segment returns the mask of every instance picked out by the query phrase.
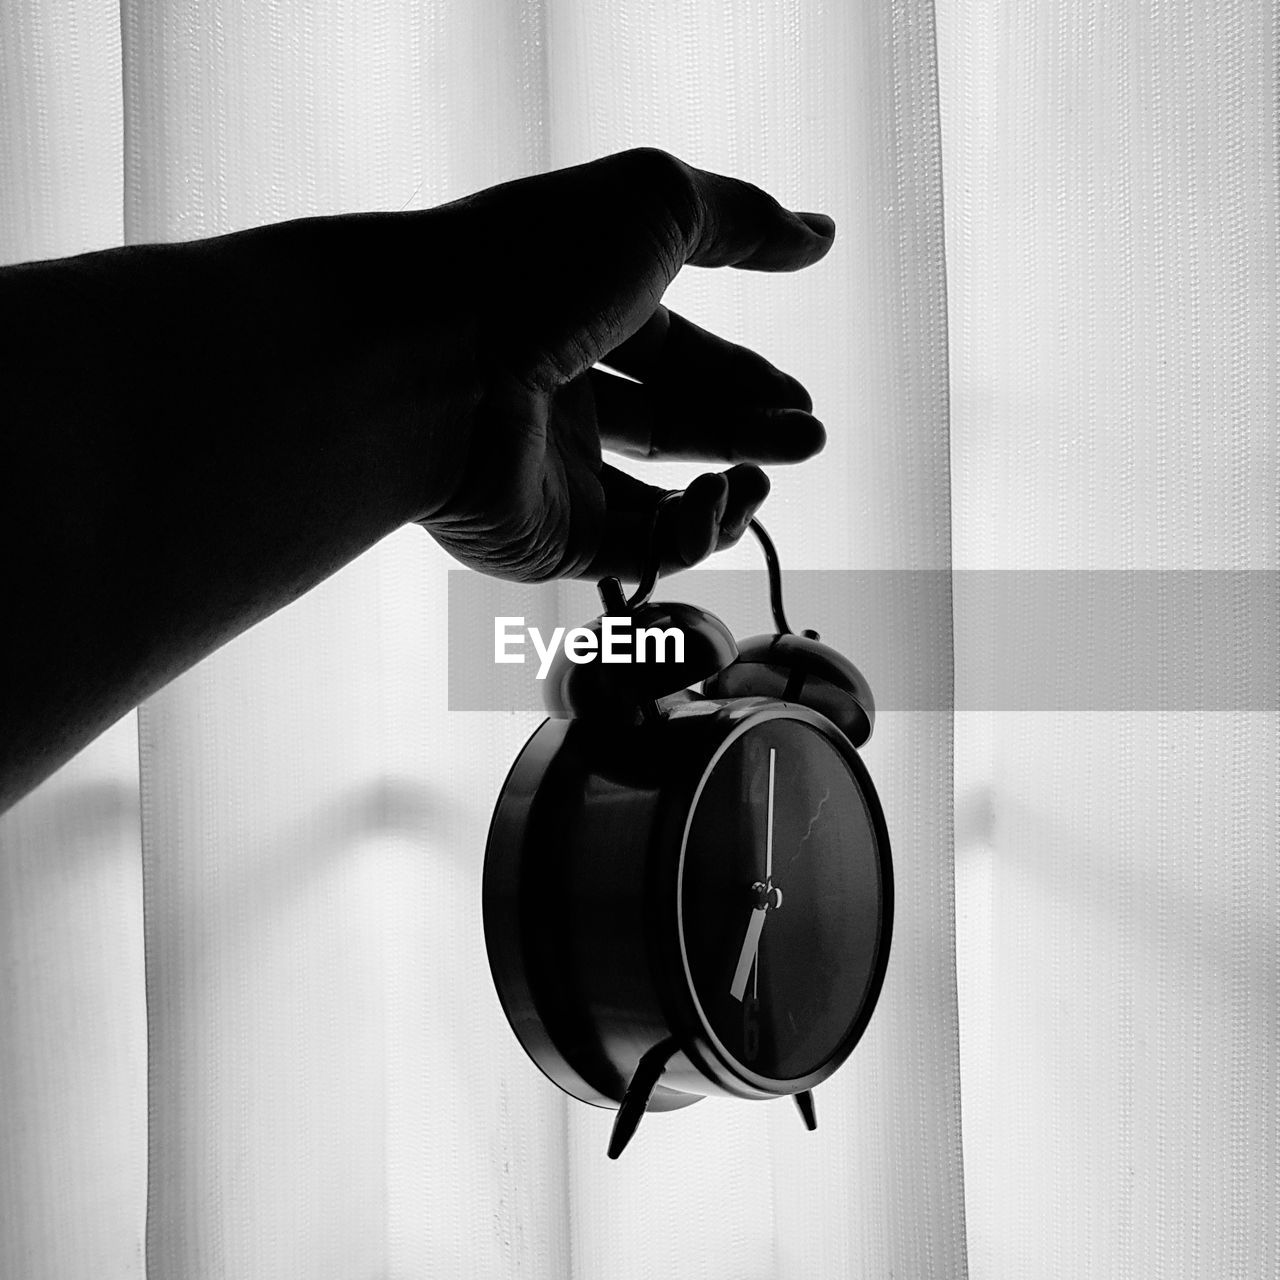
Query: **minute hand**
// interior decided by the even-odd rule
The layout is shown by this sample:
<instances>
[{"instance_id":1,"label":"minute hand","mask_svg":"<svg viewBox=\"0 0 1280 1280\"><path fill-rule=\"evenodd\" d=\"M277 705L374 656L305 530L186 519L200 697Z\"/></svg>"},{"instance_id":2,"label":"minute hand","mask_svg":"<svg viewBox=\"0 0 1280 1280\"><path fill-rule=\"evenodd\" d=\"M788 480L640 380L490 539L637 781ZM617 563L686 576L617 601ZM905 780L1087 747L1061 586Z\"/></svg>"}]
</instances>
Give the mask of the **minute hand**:
<instances>
[{"instance_id":1,"label":"minute hand","mask_svg":"<svg viewBox=\"0 0 1280 1280\"><path fill-rule=\"evenodd\" d=\"M776 749L771 748L769 755L769 776L767 806L766 848L766 860L765 881L767 886L771 885L773 841Z\"/></svg>"}]
</instances>

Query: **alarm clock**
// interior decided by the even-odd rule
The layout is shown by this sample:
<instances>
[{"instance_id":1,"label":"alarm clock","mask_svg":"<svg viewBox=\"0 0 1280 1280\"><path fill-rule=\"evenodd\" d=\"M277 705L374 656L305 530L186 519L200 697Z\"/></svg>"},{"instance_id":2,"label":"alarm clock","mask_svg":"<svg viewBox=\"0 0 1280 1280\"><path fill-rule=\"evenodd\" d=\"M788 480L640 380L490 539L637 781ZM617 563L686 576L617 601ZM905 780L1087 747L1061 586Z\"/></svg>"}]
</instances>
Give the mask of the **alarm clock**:
<instances>
[{"instance_id":1,"label":"alarm clock","mask_svg":"<svg viewBox=\"0 0 1280 1280\"><path fill-rule=\"evenodd\" d=\"M558 653L544 685L548 716L523 747L502 786L487 838L482 889L486 950L500 1004L525 1053L556 1086L582 1102L617 1110L607 1154L617 1159L646 1112L679 1109L710 1095L756 1101L792 1096L808 1129L817 1127L813 1090L848 1058L868 1024L884 981L893 920L892 863L885 818L859 749L874 728L874 700L859 670L810 631L795 635L785 621L777 551L760 523L751 521L769 572L775 632L737 642L719 618L692 605L649 601L659 571L654 551L630 599L615 578L598 584L605 612L586 628L600 637L608 619L683 637L671 661L615 663Z\"/></svg>"}]
</instances>

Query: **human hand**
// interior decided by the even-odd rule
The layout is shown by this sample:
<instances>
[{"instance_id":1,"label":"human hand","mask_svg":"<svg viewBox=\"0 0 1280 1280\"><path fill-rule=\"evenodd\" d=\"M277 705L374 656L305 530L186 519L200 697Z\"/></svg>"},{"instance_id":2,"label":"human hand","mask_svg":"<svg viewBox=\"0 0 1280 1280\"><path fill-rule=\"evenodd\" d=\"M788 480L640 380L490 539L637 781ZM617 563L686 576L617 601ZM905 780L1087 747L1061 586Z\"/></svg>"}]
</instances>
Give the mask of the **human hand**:
<instances>
[{"instance_id":1,"label":"human hand","mask_svg":"<svg viewBox=\"0 0 1280 1280\"><path fill-rule=\"evenodd\" d=\"M724 475L700 475L665 512L659 543L665 570L691 564L739 536L768 487L756 463L803 460L824 441L805 390L759 357L667 313L659 301L683 263L788 271L820 259L831 244L828 220L788 213L755 187L694 169L661 152L637 151L488 190L437 210L310 217L178 244L142 244L0 269L0 401L5 411L6 466L0 468L0 533L21 551L7 580L7 601L30 625L11 630L0 657L16 673L0 711L0 809L26 792L140 700L409 521L419 521L462 562L497 576L530 581L583 573L637 577L660 491L602 463L602 447L637 456L736 462ZM592 368L600 361L640 380L639 384Z\"/></svg>"},{"instance_id":2,"label":"human hand","mask_svg":"<svg viewBox=\"0 0 1280 1280\"><path fill-rule=\"evenodd\" d=\"M736 465L694 478L658 532L663 572L686 567L737 541L769 490L759 464L800 462L821 450L826 436L804 387L754 352L701 329L661 305L662 295L683 264L791 272L819 261L830 249L835 225L823 215L791 213L751 184L694 168L661 151L641 149L488 189L448 206L471 293L469 336L475 345L477 390L446 467L433 468L431 504L418 521L461 562L494 576L529 581L610 573L635 579L646 553L656 505L663 492L602 461L602 447L633 458L720 461ZM599 362L638 381L593 367Z\"/></svg>"}]
</instances>

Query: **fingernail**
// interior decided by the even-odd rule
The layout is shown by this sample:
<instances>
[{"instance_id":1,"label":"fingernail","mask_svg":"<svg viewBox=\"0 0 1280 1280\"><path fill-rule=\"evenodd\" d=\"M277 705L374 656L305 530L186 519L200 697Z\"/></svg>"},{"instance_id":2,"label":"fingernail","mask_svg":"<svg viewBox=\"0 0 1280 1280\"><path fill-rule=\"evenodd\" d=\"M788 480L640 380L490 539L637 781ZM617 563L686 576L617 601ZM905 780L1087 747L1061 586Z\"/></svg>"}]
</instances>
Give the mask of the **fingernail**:
<instances>
[{"instance_id":1,"label":"fingernail","mask_svg":"<svg viewBox=\"0 0 1280 1280\"><path fill-rule=\"evenodd\" d=\"M819 452L825 447L827 440L827 433L824 424L818 418L810 416L808 423L808 431L806 444L810 451L810 456Z\"/></svg>"},{"instance_id":2,"label":"fingernail","mask_svg":"<svg viewBox=\"0 0 1280 1280\"><path fill-rule=\"evenodd\" d=\"M835 233L835 224L833 219L826 214L811 212L798 212L797 216L803 220L814 232L828 239L833 238Z\"/></svg>"},{"instance_id":3,"label":"fingernail","mask_svg":"<svg viewBox=\"0 0 1280 1280\"><path fill-rule=\"evenodd\" d=\"M769 425L768 443L782 453L773 460L801 461L819 452L826 445L827 435L824 424L811 414L800 410L784 408L762 410L761 415Z\"/></svg>"},{"instance_id":4,"label":"fingernail","mask_svg":"<svg viewBox=\"0 0 1280 1280\"><path fill-rule=\"evenodd\" d=\"M806 387L795 378L779 370L778 376L775 380L785 401L780 407L799 409L807 413L812 411L813 405L812 398Z\"/></svg>"}]
</instances>

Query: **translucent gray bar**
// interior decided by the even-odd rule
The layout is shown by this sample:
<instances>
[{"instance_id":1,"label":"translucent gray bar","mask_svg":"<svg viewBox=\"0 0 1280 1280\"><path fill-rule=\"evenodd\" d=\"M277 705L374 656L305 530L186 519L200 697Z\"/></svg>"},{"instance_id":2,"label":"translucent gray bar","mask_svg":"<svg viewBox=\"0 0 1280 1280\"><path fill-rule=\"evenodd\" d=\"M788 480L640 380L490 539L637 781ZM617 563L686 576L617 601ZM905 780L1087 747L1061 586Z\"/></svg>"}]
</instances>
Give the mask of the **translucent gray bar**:
<instances>
[{"instance_id":1,"label":"translucent gray bar","mask_svg":"<svg viewBox=\"0 0 1280 1280\"><path fill-rule=\"evenodd\" d=\"M818 629L823 639L850 657L870 680L879 710L1280 710L1280 573L1270 570L784 571L786 608L792 627ZM534 711L542 707L536 657L520 666L494 663L494 619L499 616L522 616L546 636L557 626L580 626L601 611L591 583L510 584L460 569L449 573L449 708L458 711ZM655 596L697 604L719 615L739 637L772 630L764 571L715 570L691 571L663 581Z\"/></svg>"}]
</instances>

